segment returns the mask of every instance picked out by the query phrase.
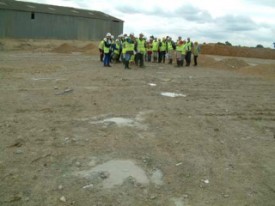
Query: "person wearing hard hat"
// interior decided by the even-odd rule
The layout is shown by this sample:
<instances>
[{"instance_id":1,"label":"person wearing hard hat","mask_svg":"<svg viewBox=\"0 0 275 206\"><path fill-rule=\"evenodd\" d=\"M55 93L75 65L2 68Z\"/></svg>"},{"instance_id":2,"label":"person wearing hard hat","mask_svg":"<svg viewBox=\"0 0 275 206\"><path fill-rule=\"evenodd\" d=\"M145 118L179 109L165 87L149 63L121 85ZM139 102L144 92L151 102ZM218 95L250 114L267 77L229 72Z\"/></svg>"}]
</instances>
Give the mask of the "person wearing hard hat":
<instances>
[{"instance_id":1,"label":"person wearing hard hat","mask_svg":"<svg viewBox=\"0 0 275 206\"><path fill-rule=\"evenodd\" d=\"M113 63L114 57L113 59L114 55L114 51L116 47L116 43L113 38L113 34L111 37L111 41L110 54L110 63Z\"/></svg>"},{"instance_id":2,"label":"person wearing hard hat","mask_svg":"<svg viewBox=\"0 0 275 206\"><path fill-rule=\"evenodd\" d=\"M169 61L169 64L172 64L173 60L174 48L174 41L173 43L171 36L170 38L168 35L166 44L167 52L167 57Z\"/></svg>"},{"instance_id":3,"label":"person wearing hard hat","mask_svg":"<svg viewBox=\"0 0 275 206\"><path fill-rule=\"evenodd\" d=\"M111 59L111 47L112 43L111 38L111 34L109 33L107 33L105 38L104 39L104 57L103 64L104 62L104 67L111 67L110 63Z\"/></svg>"},{"instance_id":4,"label":"person wearing hard hat","mask_svg":"<svg viewBox=\"0 0 275 206\"><path fill-rule=\"evenodd\" d=\"M115 42L112 47L113 51L112 56L113 61L116 63L120 62L119 61L120 46L120 44L119 39L116 39Z\"/></svg>"},{"instance_id":5,"label":"person wearing hard hat","mask_svg":"<svg viewBox=\"0 0 275 206\"><path fill-rule=\"evenodd\" d=\"M184 50L184 43L181 38L179 38L176 44L176 55L177 67L183 66L183 58L182 53Z\"/></svg>"},{"instance_id":6,"label":"person wearing hard hat","mask_svg":"<svg viewBox=\"0 0 275 206\"><path fill-rule=\"evenodd\" d=\"M193 46L192 42L191 42L189 37L187 38L186 47L186 54L185 58L186 62L186 66L190 66L192 53L192 46Z\"/></svg>"},{"instance_id":7,"label":"person wearing hard hat","mask_svg":"<svg viewBox=\"0 0 275 206\"><path fill-rule=\"evenodd\" d=\"M123 46L125 50L125 56L124 61L125 69L130 69L129 64L131 58L134 54L135 40L134 34L132 32L126 39L123 45Z\"/></svg>"},{"instance_id":8,"label":"person wearing hard hat","mask_svg":"<svg viewBox=\"0 0 275 206\"><path fill-rule=\"evenodd\" d=\"M153 38L149 37L151 38L147 41L146 49L147 48L146 54L147 52L146 58L147 56L146 61L151 62L152 57L151 59L152 55L152 48Z\"/></svg>"},{"instance_id":9,"label":"person wearing hard hat","mask_svg":"<svg viewBox=\"0 0 275 206\"><path fill-rule=\"evenodd\" d=\"M153 62L156 63L158 59L158 54L159 46L159 42L157 38L155 37L152 43L152 48Z\"/></svg>"},{"instance_id":10,"label":"person wearing hard hat","mask_svg":"<svg viewBox=\"0 0 275 206\"><path fill-rule=\"evenodd\" d=\"M136 41L136 53L137 51L136 56L136 61L137 65L141 68L144 68L144 58L146 50L146 39L145 41L144 36L141 32L139 35L139 37Z\"/></svg>"},{"instance_id":11,"label":"person wearing hard hat","mask_svg":"<svg viewBox=\"0 0 275 206\"><path fill-rule=\"evenodd\" d=\"M166 39L164 36L160 42L159 47L159 56L158 63L165 63L166 48Z\"/></svg>"},{"instance_id":12,"label":"person wearing hard hat","mask_svg":"<svg viewBox=\"0 0 275 206\"><path fill-rule=\"evenodd\" d=\"M126 49L126 41L128 37L127 38L127 34L124 34L121 40L122 40L122 45L121 60L124 65L125 65L125 61Z\"/></svg>"},{"instance_id":13,"label":"person wearing hard hat","mask_svg":"<svg viewBox=\"0 0 275 206\"><path fill-rule=\"evenodd\" d=\"M118 36L119 44L119 56L118 60L120 60L117 62L121 62L122 58L122 46L124 38L123 34L121 34Z\"/></svg>"},{"instance_id":14,"label":"person wearing hard hat","mask_svg":"<svg viewBox=\"0 0 275 206\"><path fill-rule=\"evenodd\" d=\"M185 57L187 53L187 45L186 47L187 43L186 40L183 40L183 46L182 51L181 55L182 53L182 58L180 59L182 59L180 63L180 67L181 65L183 68L184 64Z\"/></svg>"},{"instance_id":15,"label":"person wearing hard hat","mask_svg":"<svg viewBox=\"0 0 275 206\"><path fill-rule=\"evenodd\" d=\"M200 48L198 42L194 42L193 49L192 47L192 51L194 58L194 66L197 66L198 65L197 60L200 52Z\"/></svg>"}]
</instances>

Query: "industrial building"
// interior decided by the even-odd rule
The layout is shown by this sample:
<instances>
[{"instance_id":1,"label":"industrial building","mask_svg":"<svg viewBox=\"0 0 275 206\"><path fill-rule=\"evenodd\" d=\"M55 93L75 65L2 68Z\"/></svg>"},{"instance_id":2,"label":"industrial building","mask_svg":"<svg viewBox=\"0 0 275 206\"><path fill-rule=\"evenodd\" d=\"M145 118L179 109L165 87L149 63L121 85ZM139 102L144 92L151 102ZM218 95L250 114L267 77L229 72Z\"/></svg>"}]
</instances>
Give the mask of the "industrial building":
<instances>
[{"instance_id":1,"label":"industrial building","mask_svg":"<svg viewBox=\"0 0 275 206\"><path fill-rule=\"evenodd\" d=\"M123 21L107 14L99 11L79 9L75 8L50 5L25 2L10 0L0 0L0 38L19 38L42 39L51 39L74 40L100 40L109 32L116 36L123 33Z\"/></svg>"}]
</instances>

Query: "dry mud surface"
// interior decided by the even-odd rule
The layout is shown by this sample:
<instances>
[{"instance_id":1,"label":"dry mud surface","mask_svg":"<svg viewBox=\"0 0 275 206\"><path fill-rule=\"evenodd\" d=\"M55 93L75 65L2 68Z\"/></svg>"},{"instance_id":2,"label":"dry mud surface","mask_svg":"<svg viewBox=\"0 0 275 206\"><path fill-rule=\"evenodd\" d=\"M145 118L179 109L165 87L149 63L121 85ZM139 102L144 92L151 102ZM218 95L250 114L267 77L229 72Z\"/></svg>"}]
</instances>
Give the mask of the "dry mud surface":
<instances>
[{"instance_id":1,"label":"dry mud surface","mask_svg":"<svg viewBox=\"0 0 275 206\"><path fill-rule=\"evenodd\" d=\"M200 67L179 68L166 64L147 63L145 70L134 67L130 70L124 70L121 64L115 64L110 68L104 68L95 55L79 53L64 53L21 51L0 51L0 205L34 206L38 205L121 206L152 206L156 205L171 206L201 206L205 205L218 206L245 206L274 205L275 191L275 166L274 162L275 150L275 103L274 60L223 57L203 55L199 57Z\"/></svg>"}]
</instances>

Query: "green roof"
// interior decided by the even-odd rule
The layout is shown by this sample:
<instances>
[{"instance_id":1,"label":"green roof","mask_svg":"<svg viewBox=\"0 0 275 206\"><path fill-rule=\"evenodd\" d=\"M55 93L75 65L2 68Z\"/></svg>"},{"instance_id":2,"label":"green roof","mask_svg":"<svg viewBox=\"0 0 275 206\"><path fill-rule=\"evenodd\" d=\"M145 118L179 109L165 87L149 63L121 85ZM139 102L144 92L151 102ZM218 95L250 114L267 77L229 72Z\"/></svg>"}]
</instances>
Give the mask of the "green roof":
<instances>
[{"instance_id":1,"label":"green roof","mask_svg":"<svg viewBox=\"0 0 275 206\"><path fill-rule=\"evenodd\" d=\"M93 10L87 10L70 7L57 6L53 5L41 4L36 3L26 2L11 0L0 0L0 9L11 10L21 11L34 12L51 14L62 15L72 16L89 18L96 19L100 19L116 21L122 22L124 21L114 17L102 12Z\"/></svg>"}]
</instances>

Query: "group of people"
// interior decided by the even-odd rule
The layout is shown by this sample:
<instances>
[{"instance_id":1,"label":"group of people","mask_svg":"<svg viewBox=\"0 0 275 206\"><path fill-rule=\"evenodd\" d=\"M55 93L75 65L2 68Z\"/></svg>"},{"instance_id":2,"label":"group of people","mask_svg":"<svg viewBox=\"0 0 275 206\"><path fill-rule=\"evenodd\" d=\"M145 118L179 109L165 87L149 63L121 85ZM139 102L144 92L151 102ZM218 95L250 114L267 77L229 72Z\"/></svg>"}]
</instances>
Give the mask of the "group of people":
<instances>
[{"instance_id":1,"label":"group of people","mask_svg":"<svg viewBox=\"0 0 275 206\"><path fill-rule=\"evenodd\" d=\"M133 33L128 34L124 34L119 35L117 39L114 39L114 36L107 32L106 36L99 44L100 59L103 63L104 67L111 67L110 63L112 62L117 63L122 62L125 69L130 69L130 63L134 62L133 63L139 67L144 68L144 62L163 63L167 60L169 64L173 64L173 61L175 58L177 67L187 66L187 67L191 65L192 54L193 54L194 66L198 66L198 58L200 51L200 47L198 42L191 42L189 36L186 41L180 37L174 42L171 37L167 36L162 38L162 39L152 36L147 40L141 32L138 37L135 37Z\"/></svg>"}]
</instances>

